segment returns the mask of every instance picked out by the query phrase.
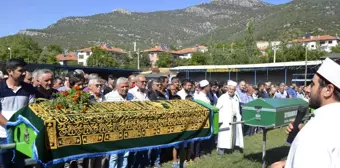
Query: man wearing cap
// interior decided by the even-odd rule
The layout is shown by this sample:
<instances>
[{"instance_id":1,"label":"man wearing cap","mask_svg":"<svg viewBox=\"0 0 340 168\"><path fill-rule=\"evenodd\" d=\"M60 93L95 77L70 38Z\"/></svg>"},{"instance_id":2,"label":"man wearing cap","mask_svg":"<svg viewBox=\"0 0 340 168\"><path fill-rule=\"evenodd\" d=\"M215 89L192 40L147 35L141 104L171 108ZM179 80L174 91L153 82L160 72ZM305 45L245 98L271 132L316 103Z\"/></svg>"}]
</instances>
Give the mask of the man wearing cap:
<instances>
[{"instance_id":1,"label":"man wearing cap","mask_svg":"<svg viewBox=\"0 0 340 168\"><path fill-rule=\"evenodd\" d=\"M231 153L234 146L238 146L238 147L242 148L244 147L243 140L242 125L241 124L233 125L228 124L234 121L241 121L241 117L240 113L239 104L240 104L239 99L235 93L237 83L233 81L228 81L228 86L227 93L224 94L218 99L216 107L219 109L219 121L220 125L218 137L218 141L217 150L218 154L224 154L226 150L226 152Z\"/></svg>"},{"instance_id":2,"label":"man wearing cap","mask_svg":"<svg viewBox=\"0 0 340 168\"><path fill-rule=\"evenodd\" d=\"M207 95L207 94L210 90L209 82L207 80L203 80L199 82L199 84L200 90L198 94L194 95L195 96L194 99L199 100L200 100L206 103L211 104L211 102Z\"/></svg>"},{"instance_id":3,"label":"man wearing cap","mask_svg":"<svg viewBox=\"0 0 340 168\"><path fill-rule=\"evenodd\" d=\"M314 117L301 129L291 145L287 161L278 162L272 165L272 168L298 168L302 167L311 168L336 168L340 167L340 130L339 132L340 124L339 120L340 118L340 66L329 58L327 58L314 76L311 85L307 89L310 93L310 97L309 104L310 108L316 109L314 112Z\"/></svg>"}]
</instances>

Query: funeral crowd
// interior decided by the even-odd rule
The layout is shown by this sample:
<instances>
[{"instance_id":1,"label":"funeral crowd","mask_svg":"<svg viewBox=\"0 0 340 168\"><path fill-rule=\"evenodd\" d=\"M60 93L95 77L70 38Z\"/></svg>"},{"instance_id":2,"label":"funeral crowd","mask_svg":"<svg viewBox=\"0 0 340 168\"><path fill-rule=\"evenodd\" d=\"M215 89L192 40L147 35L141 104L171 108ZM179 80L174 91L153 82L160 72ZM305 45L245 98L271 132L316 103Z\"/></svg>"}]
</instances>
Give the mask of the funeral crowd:
<instances>
[{"instance_id":1,"label":"funeral crowd","mask_svg":"<svg viewBox=\"0 0 340 168\"><path fill-rule=\"evenodd\" d=\"M340 128L336 121L327 123L322 117L332 120L340 117L340 113L334 109L340 109L340 103L327 104L334 102L339 102L340 96L339 92L340 82L339 76L340 68L332 64L334 73L333 74L322 72L315 76L312 83L309 87L299 86L293 83L289 86L283 83L275 84L268 81L255 86L244 81L235 82L230 80L224 83L204 80L200 81L181 80L176 77L170 79L166 76L151 80L142 75L131 75L127 78L123 77L117 77L113 74L104 79L96 74L87 74L80 69L68 72L65 76L56 76L50 69L38 69L30 72L25 69L26 63L20 59L9 59L6 64L6 75L0 71L0 125L0 144L6 144L6 122L16 111L30 103L36 98L54 99L55 93L69 90L76 86L91 94L90 100L94 102L171 100L199 100L217 107L219 111L219 117L220 129L217 137L212 137L211 140L196 142L185 146L186 164L198 159L204 154L215 148L217 142L217 153L221 155L232 153L234 149L239 149L242 153L243 145L243 136L249 136L261 132L261 128L244 126L240 124L235 125L235 132L230 131L231 127L229 123L242 120L242 106L251 101L258 98L301 98L307 101L314 101L315 109L322 107L316 112L316 117L305 126L297 138L301 144L294 141L293 146L294 150L290 152L287 162L279 162L272 166L301 167L310 167L301 164L307 159L313 160L315 152L306 153L306 151L315 150L322 152L324 157L315 159L324 159L327 163L340 166L340 146L339 131L335 128ZM76 167L80 164L84 167L107 167L111 168L142 167L161 167L161 159L170 154L173 159L172 167L179 167L178 151L179 146L169 150L160 149L141 152L128 152L120 154L97 158L83 159L60 165L60 167ZM1 151L0 162L2 167L8 167L13 154L9 151ZM315 136L315 132L319 132L320 136ZM308 145L312 145L314 149L309 149ZM321 143L326 140L332 143ZM313 141L318 145L313 145Z\"/></svg>"}]
</instances>

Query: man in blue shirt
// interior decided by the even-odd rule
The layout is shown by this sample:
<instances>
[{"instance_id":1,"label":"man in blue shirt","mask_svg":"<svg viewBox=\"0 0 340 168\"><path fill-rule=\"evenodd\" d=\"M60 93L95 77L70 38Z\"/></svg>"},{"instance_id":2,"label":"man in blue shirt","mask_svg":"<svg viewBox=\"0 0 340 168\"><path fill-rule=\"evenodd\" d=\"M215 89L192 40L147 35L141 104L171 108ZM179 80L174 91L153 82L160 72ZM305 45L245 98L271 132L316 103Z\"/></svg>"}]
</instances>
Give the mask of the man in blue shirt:
<instances>
[{"instance_id":1,"label":"man in blue shirt","mask_svg":"<svg viewBox=\"0 0 340 168\"><path fill-rule=\"evenodd\" d=\"M287 88L287 93L289 98L296 98L297 96L296 88L296 84L294 83L292 83L290 87Z\"/></svg>"}]
</instances>

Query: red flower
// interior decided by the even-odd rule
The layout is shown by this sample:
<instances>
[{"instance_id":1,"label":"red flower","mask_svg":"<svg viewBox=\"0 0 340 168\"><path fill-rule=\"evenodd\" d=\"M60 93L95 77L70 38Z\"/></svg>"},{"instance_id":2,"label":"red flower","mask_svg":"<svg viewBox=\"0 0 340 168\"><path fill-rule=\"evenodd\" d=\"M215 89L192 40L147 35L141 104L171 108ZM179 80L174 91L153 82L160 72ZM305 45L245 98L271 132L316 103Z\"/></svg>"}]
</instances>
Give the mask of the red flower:
<instances>
[{"instance_id":1,"label":"red flower","mask_svg":"<svg viewBox=\"0 0 340 168\"><path fill-rule=\"evenodd\" d=\"M77 90L81 90L80 86L76 85L75 86L76 91Z\"/></svg>"}]
</instances>

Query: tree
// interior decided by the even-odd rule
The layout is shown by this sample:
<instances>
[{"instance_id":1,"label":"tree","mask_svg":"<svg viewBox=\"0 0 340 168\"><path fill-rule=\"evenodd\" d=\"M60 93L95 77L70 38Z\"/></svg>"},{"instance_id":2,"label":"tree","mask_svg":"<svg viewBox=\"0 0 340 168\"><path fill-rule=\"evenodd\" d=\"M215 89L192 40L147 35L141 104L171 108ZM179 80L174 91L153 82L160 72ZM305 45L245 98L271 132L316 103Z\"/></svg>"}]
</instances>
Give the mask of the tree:
<instances>
[{"instance_id":1,"label":"tree","mask_svg":"<svg viewBox=\"0 0 340 168\"><path fill-rule=\"evenodd\" d=\"M332 47L332 52L336 53L340 53L340 45L339 45L335 47Z\"/></svg>"},{"instance_id":2,"label":"tree","mask_svg":"<svg viewBox=\"0 0 340 168\"><path fill-rule=\"evenodd\" d=\"M255 56L257 56L259 55L255 55L255 51L257 50L256 47L255 34L255 30L254 23L253 19L250 19L247 24L246 27L245 45L245 46L247 50L247 54L249 58L250 59Z\"/></svg>"},{"instance_id":3,"label":"tree","mask_svg":"<svg viewBox=\"0 0 340 168\"><path fill-rule=\"evenodd\" d=\"M5 61L9 59L10 57L15 58L23 58L26 62L31 63L36 63L39 57L41 52L41 48L39 47L38 43L34 41L31 37L23 35L14 35L12 36L8 36L0 39L0 59L1 61ZM8 49L10 47L12 55L11 53L10 55L10 50Z\"/></svg>"},{"instance_id":4,"label":"tree","mask_svg":"<svg viewBox=\"0 0 340 168\"><path fill-rule=\"evenodd\" d=\"M170 67L172 59L172 55L170 53L164 52L162 52L158 54L158 61L156 63L158 67Z\"/></svg>"},{"instance_id":5,"label":"tree","mask_svg":"<svg viewBox=\"0 0 340 168\"><path fill-rule=\"evenodd\" d=\"M208 56L204 53L198 52L194 52L196 53L193 53L191 58L189 62L189 65L207 65L208 63Z\"/></svg>"},{"instance_id":6,"label":"tree","mask_svg":"<svg viewBox=\"0 0 340 168\"><path fill-rule=\"evenodd\" d=\"M58 60L56 59L56 55L62 53L63 53L63 52L62 48L58 45L56 45L52 44L54 45L49 45L43 48L43 50L40 55L38 59L38 63L46 64L44 63L51 64L58 64Z\"/></svg>"},{"instance_id":7,"label":"tree","mask_svg":"<svg viewBox=\"0 0 340 168\"><path fill-rule=\"evenodd\" d=\"M93 54L88 58L87 63L87 65L91 67L98 67L113 68L117 68L118 66L117 62L116 61L113 57L109 52L99 48L100 47L96 47L92 49Z\"/></svg>"}]
</instances>

